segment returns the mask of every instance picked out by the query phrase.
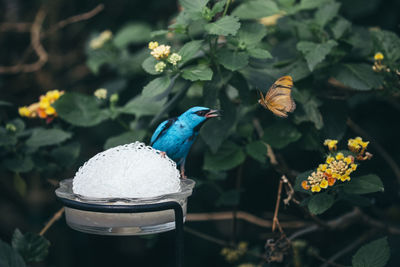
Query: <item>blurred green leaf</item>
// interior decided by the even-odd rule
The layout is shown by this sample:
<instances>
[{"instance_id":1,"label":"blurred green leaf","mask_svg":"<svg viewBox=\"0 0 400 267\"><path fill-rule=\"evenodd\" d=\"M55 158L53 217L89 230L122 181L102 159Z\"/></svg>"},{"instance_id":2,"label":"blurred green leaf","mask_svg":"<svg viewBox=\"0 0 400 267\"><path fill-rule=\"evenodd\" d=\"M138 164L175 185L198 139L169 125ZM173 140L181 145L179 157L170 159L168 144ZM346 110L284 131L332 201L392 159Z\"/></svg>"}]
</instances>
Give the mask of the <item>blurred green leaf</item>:
<instances>
[{"instance_id":1,"label":"blurred green leaf","mask_svg":"<svg viewBox=\"0 0 400 267\"><path fill-rule=\"evenodd\" d=\"M377 192L383 192L384 188L383 184L381 180L378 176L373 174L368 174L370 175L366 175L357 177L351 177L351 179L349 182L343 183L343 189L346 193L359 194L363 194Z\"/></svg>"},{"instance_id":2,"label":"blurred green leaf","mask_svg":"<svg viewBox=\"0 0 400 267\"><path fill-rule=\"evenodd\" d=\"M385 58L384 61L386 60L391 62L395 62L400 59L400 38L393 32L382 30L378 30L374 31L370 31L375 40L377 44L376 45L380 51L374 51L377 52L381 52L383 53Z\"/></svg>"},{"instance_id":3,"label":"blurred green leaf","mask_svg":"<svg viewBox=\"0 0 400 267\"><path fill-rule=\"evenodd\" d=\"M315 14L315 21L319 26L323 27L337 15L340 8L341 4L337 2L333 2L322 5L321 5Z\"/></svg>"},{"instance_id":4,"label":"blurred green leaf","mask_svg":"<svg viewBox=\"0 0 400 267\"><path fill-rule=\"evenodd\" d=\"M27 190L27 186L26 182L21 176L19 173L15 173L13 177L13 181L14 189L18 192L21 197L25 197L26 195Z\"/></svg>"},{"instance_id":5,"label":"blurred green leaf","mask_svg":"<svg viewBox=\"0 0 400 267\"><path fill-rule=\"evenodd\" d=\"M48 253L48 249L50 245L50 242L42 236L35 233L31 233L29 232L24 234L23 235L19 229L15 229L12 239L12 246L15 250L19 252L26 262L38 262L44 260Z\"/></svg>"},{"instance_id":6,"label":"blurred green leaf","mask_svg":"<svg viewBox=\"0 0 400 267\"><path fill-rule=\"evenodd\" d=\"M240 27L240 23L238 18L231 16L225 16L215 22L205 25L205 30L210 34L227 36L230 35L236 35L237 32Z\"/></svg>"},{"instance_id":7,"label":"blurred green leaf","mask_svg":"<svg viewBox=\"0 0 400 267\"><path fill-rule=\"evenodd\" d=\"M266 28L264 25L257 23L243 23L240 28L237 34L237 38L238 38L240 42L242 42L247 45L258 45L265 36L266 36L267 32Z\"/></svg>"},{"instance_id":8,"label":"blurred green leaf","mask_svg":"<svg viewBox=\"0 0 400 267\"><path fill-rule=\"evenodd\" d=\"M241 69L247 66L248 64L248 54L245 52L240 52L234 51L227 49L222 49L217 52L217 58L219 63L229 70L234 71Z\"/></svg>"},{"instance_id":9,"label":"blurred green leaf","mask_svg":"<svg viewBox=\"0 0 400 267\"><path fill-rule=\"evenodd\" d=\"M373 241L361 247L352 258L352 267L382 267L386 265L390 257L390 248L386 237Z\"/></svg>"},{"instance_id":10,"label":"blurred green leaf","mask_svg":"<svg viewBox=\"0 0 400 267\"><path fill-rule=\"evenodd\" d=\"M294 118L294 122L297 124L307 121L313 122L316 129L321 130L324 124L323 119L318 107L322 104L317 98L308 91L293 90L293 97L301 103L301 107L297 109Z\"/></svg>"},{"instance_id":11,"label":"blurred green leaf","mask_svg":"<svg viewBox=\"0 0 400 267\"><path fill-rule=\"evenodd\" d=\"M203 8L204 7L205 7L209 0L179 0L180 5L184 8L185 11L196 12L201 12Z\"/></svg>"},{"instance_id":12,"label":"blurred green leaf","mask_svg":"<svg viewBox=\"0 0 400 267\"><path fill-rule=\"evenodd\" d=\"M31 171L34 167L34 164L31 157L30 156L18 155L14 155L16 156L9 157L3 160L3 165L9 170L16 173L23 173Z\"/></svg>"},{"instance_id":13,"label":"blurred green leaf","mask_svg":"<svg viewBox=\"0 0 400 267\"><path fill-rule=\"evenodd\" d=\"M163 107L167 100L167 98L163 98L163 99L159 101L155 101L155 100L151 98L145 97L143 95L139 95L125 104L122 108L118 108L119 112L129 114L133 114L139 117L147 115L154 115L159 113Z\"/></svg>"},{"instance_id":14,"label":"blurred green leaf","mask_svg":"<svg viewBox=\"0 0 400 267\"><path fill-rule=\"evenodd\" d=\"M321 6L327 2L329 2L332 0L301 0L299 8L301 10L313 9L318 7Z\"/></svg>"},{"instance_id":15,"label":"blurred green leaf","mask_svg":"<svg viewBox=\"0 0 400 267\"><path fill-rule=\"evenodd\" d=\"M279 9L275 2L271 0L255 0L251 1L248 1L241 4L231 13L241 19L257 19L273 15L279 12Z\"/></svg>"},{"instance_id":16,"label":"blurred green leaf","mask_svg":"<svg viewBox=\"0 0 400 267\"><path fill-rule=\"evenodd\" d=\"M193 66L183 69L182 76L185 80L194 81L199 81L197 80L203 81L207 81L211 80L213 75L213 71L208 67L205 65L204 65L200 64L202 65Z\"/></svg>"},{"instance_id":17,"label":"blurred green leaf","mask_svg":"<svg viewBox=\"0 0 400 267\"><path fill-rule=\"evenodd\" d=\"M171 83L171 81L169 77L165 75L165 76L160 77L156 78L151 81L143 88L142 93L143 97L150 98L156 97L157 96L165 92L168 88Z\"/></svg>"},{"instance_id":18,"label":"blurred green leaf","mask_svg":"<svg viewBox=\"0 0 400 267\"><path fill-rule=\"evenodd\" d=\"M64 130L54 128L52 129L37 128L32 131L32 133L31 137L27 139L26 144L27 145L33 147L37 147L53 145L61 143L66 140L70 138L71 138L72 134L68 132L62 131Z\"/></svg>"},{"instance_id":19,"label":"blurred green leaf","mask_svg":"<svg viewBox=\"0 0 400 267\"><path fill-rule=\"evenodd\" d=\"M129 131L116 136L111 137L107 139L104 145L104 149L108 149L117 146L132 143L136 141L142 141L147 131L143 130L136 130L134 131Z\"/></svg>"},{"instance_id":20,"label":"blurred green leaf","mask_svg":"<svg viewBox=\"0 0 400 267\"><path fill-rule=\"evenodd\" d=\"M150 40L151 36L151 28L149 25L142 23L131 23L123 27L116 33L114 39L113 37L113 41L116 47L120 48L120 49L125 47L130 43L134 44L147 42Z\"/></svg>"},{"instance_id":21,"label":"blurred green leaf","mask_svg":"<svg viewBox=\"0 0 400 267\"><path fill-rule=\"evenodd\" d=\"M273 57L272 56L270 52L266 50L259 48L252 48L247 50L250 56L254 58L264 59L268 59Z\"/></svg>"},{"instance_id":22,"label":"blurred green leaf","mask_svg":"<svg viewBox=\"0 0 400 267\"><path fill-rule=\"evenodd\" d=\"M8 132L4 127L0 127L0 146L12 146L16 144L18 140L17 141L17 137L13 134Z\"/></svg>"},{"instance_id":23,"label":"blurred green leaf","mask_svg":"<svg viewBox=\"0 0 400 267\"><path fill-rule=\"evenodd\" d=\"M86 63L88 67L94 74L98 74L101 66L105 65L106 64L112 64L116 63L119 58L119 54L118 51L112 49L100 48L101 49L91 50L89 51Z\"/></svg>"},{"instance_id":24,"label":"blurred green leaf","mask_svg":"<svg viewBox=\"0 0 400 267\"><path fill-rule=\"evenodd\" d=\"M243 150L239 146L232 142L226 140L222 145L216 154L209 152L205 152L204 165L202 169L212 171L222 171L231 169L241 164L245 161L246 156Z\"/></svg>"},{"instance_id":25,"label":"blurred green leaf","mask_svg":"<svg viewBox=\"0 0 400 267\"><path fill-rule=\"evenodd\" d=\"M240 192L236 190L231 190L223 192L217 200L216 205L219 206L234 206L239 204L240 202Z\"/></svg>"},{"instance_id":26,"label":"blurred green leaf","mask_svg":"<svg viewBox=\"0 0 400 267\"><path fill-rule=\"evenodd\" d=\"M266 144L261 141L254 141L246 145L246 153L254 159L258 161L263 164L265 164L268 150Z\"/></svg>"},{"instance_id":27,"label":"blurred green leaf","mask_svg":"<svg viewBox=\"0 0 400 267\"><path fill-rule=\"evenodd\" d=\"M106 110L101 110L98 105L98 102L94 96L90 96L77 93L65 93L52 105L56 110L60 118L75 126L89 127L94 126L109 118L109 112Z\"/></svg>"},{"instance_id":28,"label":"blurred green leaf","mask_svg":"<svg viewBox=\"0 0 400 267\"><path fill-rule=\"evenodd\" d=\"M202 40L194 40L196 41L191 41L187 43L182 47L178 53L182 58L180 62L179 61L179 65L182 65L194 57L199 50L201 49L203 42Z\"/></svg>"},{"instance_id":29,"label":"blurred green leaf","mask_svg":"<svg viewBox=\"0 0 400 267\"><path fill-rule=\"evenodd\" d=\"M142 68L148 73L154 75L159 75L160 73L155 70L155 66L158 61L152 56L150 56L144 60L142 64Z\"/></svg>"},{"instance_id":30,"label":"blurred green leaf","mask_svg":"<svg viewBox=\"0 0 400 267\"><path fill-rule=\"evenodd\" d=\"M324 213L327 210L333 205L335 201L333 196L325 192L321 193L317 193L312 196L308 203L308 208L311 213L316 215Z\"/></svg>"},{"instance_id":31,"label":"blurred green leaf","mask_svg":"<svg viewBox=\"0 0 400 267\"><path fill-rule=\"evenodd\" d=\"M351 27L351 23L347 20L343 18L340 18L336 20L336 21L332 26L331 28L333 35L336 40L342 37L345 32Z\"/></svg>"},{"instance_id":32,"label":"blurred green leaf","mask_svg":"<svg viewBox=\"0 0 400 267\"><path fill-rule=\"evenodd\" d=\"M382 84L383 80L382 76L378 75L372 70L372 66L367 64L362 63L356 64L358 63L351 63L347 64L342 64L337 66L332 76L345 85L351 88L359 90L369 90L379 88Z\"/></svg>"},{"instance_id":33,"label":"blurred green leaf","mask_svg":"<svg viewBox=\"0 0 400 267\"><path fill-rule=\"evenodd\" d=\"M52 150L50 154L55 160L58 164L65 167L69 167L73 165L78 157L80 153L80 144L77 142L71 142L73 143L66 144L62 146L57 147Z\"/></svg>"},{"instance_id":34,"label":"blurred green leaf","mask_svg":"<svg viewBox=\"0 0 400 267\"><path fill-rule=\"evenodd\" d=\"M9 245L1 240L0 241L0 266L3 267L25 267L26 265L23 259L20 254L16 251Z\"/></svg>"},{"instance_id":35,"label":"blurred green leaf","mask_svg":"<svg viewBox=\"0 0 400 267\"><path fill-rule=\"evenodd\" d=\"M325 43L317 43L306 41L301 41L297 44L297 48L304 56L308 64L310 71L313 71L317 65L317 64L322 62L325 58L337 44L337 42L333 40L330 40Z\"/></svg>"},{"instance_id":36,"label":"blurred green leaf","mask_svg":"<svg viewBox=\"0 0 400 267\"><path fill-rule=\"evenodd\" d=\"M272 124L264 129L264 133L263 140L265 141L274 148L281 149L285 147L289 144L296 141L301 138L301 133L293 125L286 121L281 120Z\"/></svg>"}]
</instances>

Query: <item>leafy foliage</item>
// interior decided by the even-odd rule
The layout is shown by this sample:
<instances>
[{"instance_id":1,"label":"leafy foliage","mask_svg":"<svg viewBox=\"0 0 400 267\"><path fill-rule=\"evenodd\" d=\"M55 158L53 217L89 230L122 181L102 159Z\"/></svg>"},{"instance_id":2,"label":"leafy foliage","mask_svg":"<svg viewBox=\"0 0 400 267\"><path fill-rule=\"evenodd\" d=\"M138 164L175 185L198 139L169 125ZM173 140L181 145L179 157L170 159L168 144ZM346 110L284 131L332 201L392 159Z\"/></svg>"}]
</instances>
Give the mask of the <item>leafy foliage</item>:
<instances>
[{"instance_id":1,"label":"leafy foliage","mask_svg":"<svg viewBox=\"0 0 400 267\"><path fill-rule=\"evenodd\" d=\"M387 261L389 260L390 254L390 249L386 237L373 241L362 247L355 254L352 259L352 266L355 267L370 267L368 266L381 267L386 266Z\"/></svg>"}]
</instances>

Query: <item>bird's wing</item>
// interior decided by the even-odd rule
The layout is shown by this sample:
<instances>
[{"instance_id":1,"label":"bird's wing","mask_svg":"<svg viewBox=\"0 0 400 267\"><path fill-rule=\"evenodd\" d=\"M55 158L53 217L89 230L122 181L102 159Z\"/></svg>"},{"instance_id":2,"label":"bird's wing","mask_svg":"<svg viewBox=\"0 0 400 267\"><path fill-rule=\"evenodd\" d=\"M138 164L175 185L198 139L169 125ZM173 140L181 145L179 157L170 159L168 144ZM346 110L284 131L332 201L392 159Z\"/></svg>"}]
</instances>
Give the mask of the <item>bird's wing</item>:
<instances>
[{"instance_id":1,"label":"bird's wing","mask_svg":"<svg viewBox=\"0 0 400 267\"><path fill-rule=\"evenodd\" d=\"M177 119L178 118L171 118L161 123L157 128L153 134L151 138L151 144L149 145L153 146L153 145L160 137L164 135L167 131L173 124Z\"/></svg>"}]
</instances>

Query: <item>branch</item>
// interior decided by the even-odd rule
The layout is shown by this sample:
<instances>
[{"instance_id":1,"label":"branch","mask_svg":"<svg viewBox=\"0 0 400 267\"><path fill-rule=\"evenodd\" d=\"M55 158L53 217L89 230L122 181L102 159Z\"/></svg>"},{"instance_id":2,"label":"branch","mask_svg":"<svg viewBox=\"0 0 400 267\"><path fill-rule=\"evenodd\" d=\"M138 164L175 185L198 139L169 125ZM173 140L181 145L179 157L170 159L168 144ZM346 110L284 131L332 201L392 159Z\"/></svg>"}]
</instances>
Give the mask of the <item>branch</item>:
<instances>
[{"instance_id":1,"label":"branch","mask_svg":"<svg viewBox=\"0 0 400 267\"><path fill-rule=\"evenodd\" d=\"M234 213L229 211L227 212L221 212L199 213L189 213L186 217L186 221L194 222L205 221L231 220L234 218ZM237 219L240 219L263 228L272 228L272 221L263 219L255 216L249 213L242 211L237 211L236 215ZM301 228L310 225L307 221L291 221L289 222L281 222L281 226L285 228Z\"/></svg>"},{"instance_id":2,"label":"branch","mask_svg":"<svg viewBox=\"0 0 400 267\"><path fill-rule=\"evenodd\" d=\"M64 212L64 207L61 208L61 209L57 211L44 227L40 232L39 235L43 236L46 232L56 221L60 219Z\"/></svg>"},{"instance_id":3,"label":"branch","mask_svg":"<svg viewBox=\"0 0 400 267\"><path fill-rule=\"evenodd\" d=\"M384 148L370 135L358 125L353 121L349 118L347 120L347 125L356 133L360 135L365 139L371 141L371 145L377 152L387 163L390 167L395 175L399 184L400 184L400 168L397 164L396 162Z\"/></svg>"}]
</instances>

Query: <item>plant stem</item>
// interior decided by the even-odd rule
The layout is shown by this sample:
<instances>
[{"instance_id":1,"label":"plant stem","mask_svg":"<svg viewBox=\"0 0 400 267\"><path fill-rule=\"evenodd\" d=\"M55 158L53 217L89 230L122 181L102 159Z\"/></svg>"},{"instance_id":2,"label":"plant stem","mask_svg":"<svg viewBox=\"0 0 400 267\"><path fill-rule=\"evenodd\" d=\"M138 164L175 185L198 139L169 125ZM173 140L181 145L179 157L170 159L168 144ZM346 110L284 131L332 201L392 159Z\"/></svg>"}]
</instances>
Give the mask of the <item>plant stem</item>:
<instances>
[{"instance_id":1,"label":"plant stem","mask_svg":"<svg viewBox=\"0 0 400 267\"><path fill-rule=\"evenodd\" d=\"M40 232L39 235L43 236L46 232L57 220L61 218L61 217L64 212L64 207L61 208L61 209L57 211L44 227Z\"/></svg>"},{"instance_id":2,"label":"plant stem","mask_svg":"<svg viewBox=\"0 0 400 267\"><path fill-rule=\"evenodd\" d=\"M228 10L229 6L231 2L231 0L227 0L227 3L226 3L224 11L222 16L225 16Z\"/></svg>"}]
</instances>

